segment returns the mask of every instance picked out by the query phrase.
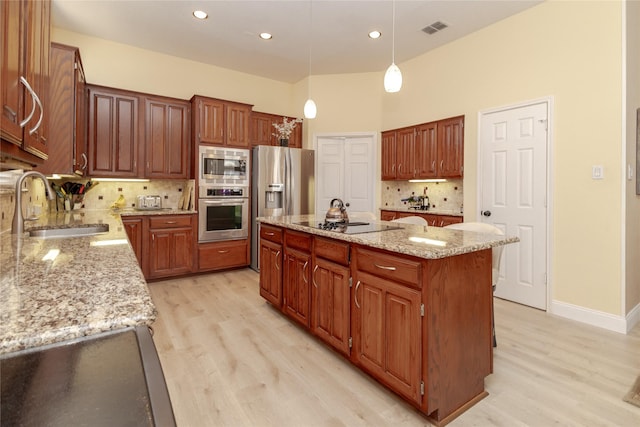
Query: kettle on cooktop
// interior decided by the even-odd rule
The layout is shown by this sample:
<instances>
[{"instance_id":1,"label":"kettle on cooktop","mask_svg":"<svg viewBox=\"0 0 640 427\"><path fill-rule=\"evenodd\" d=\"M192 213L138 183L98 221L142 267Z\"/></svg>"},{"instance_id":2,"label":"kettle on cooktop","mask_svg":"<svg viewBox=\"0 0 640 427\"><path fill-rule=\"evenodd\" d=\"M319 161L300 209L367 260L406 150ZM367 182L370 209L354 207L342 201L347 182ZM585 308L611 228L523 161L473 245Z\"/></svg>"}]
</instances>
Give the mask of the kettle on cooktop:
<instances>
[{"instance_id":1,"label":"kettle on cooktop","mask_svg":"<svg viewBox=\"0 0 640 427\"><path fill-rule=\"evenodd\" d=\"M328 222L348 222L348 216L345 205L342 200L338 198L334 198L330 203L330 207L326 214L325 219Z\"/></svg>"}]
</instances>

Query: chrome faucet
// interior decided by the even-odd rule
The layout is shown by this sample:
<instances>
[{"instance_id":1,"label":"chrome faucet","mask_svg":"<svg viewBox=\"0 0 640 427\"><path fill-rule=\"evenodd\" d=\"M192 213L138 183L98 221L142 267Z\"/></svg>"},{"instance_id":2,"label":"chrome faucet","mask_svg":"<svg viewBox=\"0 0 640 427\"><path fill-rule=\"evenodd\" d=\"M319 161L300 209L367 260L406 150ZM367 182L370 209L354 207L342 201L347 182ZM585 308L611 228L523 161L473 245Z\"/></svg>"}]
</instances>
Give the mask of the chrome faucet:
<instances>
[{"instance_id":1,"label":"chrome faucet","mask_svg":"<svg viewBox=\"0 0 640 427\"><path fill-rule=\"evenodd\" d=\"M45 185L47 194L49 200L54 200L54 193L46 177L41 173L37 171L27 171L18 178L15 189L15 208L12 225L12 234L22 234L24 230L24 221L22 213L22 184L27 177L32 176L42 179Z\"/></svg>"}]
</instances>

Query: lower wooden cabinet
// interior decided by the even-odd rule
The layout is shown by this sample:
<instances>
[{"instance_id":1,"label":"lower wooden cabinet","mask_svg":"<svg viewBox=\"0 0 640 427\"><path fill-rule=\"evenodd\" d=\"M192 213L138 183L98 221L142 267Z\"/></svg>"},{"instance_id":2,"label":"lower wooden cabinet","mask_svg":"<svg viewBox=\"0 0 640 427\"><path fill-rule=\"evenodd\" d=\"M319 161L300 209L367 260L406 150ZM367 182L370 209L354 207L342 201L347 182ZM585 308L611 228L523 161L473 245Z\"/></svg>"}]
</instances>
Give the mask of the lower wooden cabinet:
<instances>
[{"instance_id":1,"label":"lower wooden cabinet","mask_svg":"<svg viewBox=\"0 0 640 427\"><path fill-rule=\"evenodd\" d=\"M406 212L385 210L381 210L380 216L382 221L391 221L395 219L411 216L418 216L424 218L430 226L441 227L451 224L463 222L463 217L459 216L449 215L427 214L416 212Z\"/></svg>"},{"instance_id":2,"label":"lower wooden cabinet","mask_svg":"<svg viewBox=\"0 0 640 427\"><path fill-rule=\"evenodd\" d=\"M207 243L202 243L198 244L198 272L219 270L229 268L248 266L249 263L248 254L248 239L242 240L226 241Z\"/></svg>"},{"instance_id":3,"label":"lower wooden cabinet","mask_svg":"<svg viewBox=\"0 0 640 427\"><path fill-rule=\"evenodd\" d=\"M146 279L155 279L180 275L194 272L194 247L195 225L194 215L185 214L183 215L133 216L123 217L122 220L130 242L138 259L143 273Z\"/></svg>"},{"instance_id":4,"label":"lower wooden cabinet","mask_svg":"<svg viewBox=\"0 0 640 427\"><path fill-rule=\"evenodd\" d=\"M282 266L283 262L282 229L265 225L261 225L260 230L260 275L260 295L276 307L281 308L282 304Z\"/></svg>"},{"instance_id":5,"label":"lower wooden cabinet","mask_svg":"<svg viewBox=\"0 0 640 427\"><path fill-rule=\"evenodd\" d=\"M305 252L291 248L286 248L284 254L283 289L283 310L287 315L307 328L310 327L310 273L311 255L307 252Z\"/></svg>"}]
</instances>

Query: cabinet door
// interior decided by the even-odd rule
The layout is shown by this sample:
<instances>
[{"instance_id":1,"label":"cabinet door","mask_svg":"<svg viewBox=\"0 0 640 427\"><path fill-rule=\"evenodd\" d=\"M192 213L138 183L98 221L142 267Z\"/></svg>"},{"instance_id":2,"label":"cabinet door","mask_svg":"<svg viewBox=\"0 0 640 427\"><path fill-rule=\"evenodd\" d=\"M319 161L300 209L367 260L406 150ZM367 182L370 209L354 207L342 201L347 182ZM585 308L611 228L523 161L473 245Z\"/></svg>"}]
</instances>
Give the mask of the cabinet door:
<instances>
[{"instance_id":1,"label":"cabinet door","mask_svg":"<svg viewBox=\"0 0 640 427\"><path fill-rule=\"evenodd\" d=\"M192 229L181 228L183 229L170 229L150 230L150 241L149 277L154 278L165 277L188 273L192 271L193 259L193 234Z\"/></svg>"},{"instance_id":2,"label":"cabinet door","mask_svg":"<svg viewBox=\"0 0 640 427\"><path fill-rule=\"evenodd\" d=\"M249 119L251 111L250 107L242 105L228 104L225 108L226 130L226 145L241 148L249 148L250 144L249 131Z\"/></svg>"},{"instance_id":3,"label":"cabinet door","mask_svg":"<svg viewBox=\"0 0 640 427\"><path fill-rule=\"evenodd\" d=\"M124 228L131 246L135 254L139 264L142 268L142 250L143 228L143 218L123 218L122 220Z\"/></svg>"},{"instance_id":4,"label":"cabinet door","mask_svg":"<svg viewBox=\"0 0 640 427\"><path fill-rule=\"evenodd\" d=\"M416 130L417 132L415 146L416 148L415 159L416 178L422 179L427 178L432 178L436 177L438 172L437 163L437 157L438 153L437 146L437 123L435 122L418 126Z\"/></svg>"},{"instance_id":5,"label":"cabinet door","mask_svg":"<svg viewBox=\"0 0 640 427\"><path fill-rule=\"evenodd\" d=\"M141 177L138 168L139 133L138 125L139 111L139 97L117 91L112 91L106 88L102 89L91 87L89 91L89 175L97 177Z\"/></svg>"},{"instance_id":6,"label":"cabinet door","mask_svg":"<svg viewBox=\"0 0 640 427\"><path fill-rule=\"evenodd\" d=\"M224 124L225 106L224 102L213 99L196 97L195 102L194 115L194 134L195 143L202 143L219 145L223 145L225 137L224 132Z\"/></svg>"},{"instance_id":7,"label":"cabinet door","mask_svg":"<svg viewBox=\"0 0 640 427\"><path fill-rule=\"evenodd\" d=\"M75 88L76 92L75 97L75 136L74 173L81 175L87 174L88 170L87 123L88 98L86 88L86 78L83 69L82 63L78 51L76 57L76 63L75 72L76 83Z\"/></svg>"},{"instance_id":8,"label":"cabinet door","mask_svg":"<svg viewBox=\"0 0 640 427\"><path fill-rule=\"evenodd\" d=\"M382 166L381 177L382 180L396 180L396 131L388 131L386 132L382 132L381 139L381 162Z\"/></svg>"},{"instance_id":9,"label":"cabinet door","mask_svg":"<svg viewBox=\"0 0 640 427\"><path fill-rule=\"evenodd\" d=\"M455 216L443 215L444 216L440 216L440 222L439 227L444 227L451 224L459 223L463 222L463 218Z\"/></svg>"},{"instance_id":10,"label":"cabinet door","mask_svg":"<svg viewBox=\"0 0 640 427\"><path fill-rule=\"evenodd\" d=\"M24 52L23 22L26 2L20 1L2 1L0 5L2 12L0 16L1 34L2 39L0 44L1 52L0 77L1 85L0 96L2 103L2 110L0 124L2 139L18 145L22 145L23 135L23 130L19 123L25 118L24 103L25 87L19 82L23 68Z\"/></svg>"},{"instance_id":11,"label":"cabinet door","mask_svg":"<svg viewBox=\"0 0 640 427\"><path fill-rule=\"evenodd\" d=\"M399 129L396 133L396 149L397 153L396 168L396 179L411 179L415 177L415 127Z\"/></svg>"},{"instance_id":12,"label":"cabinet door","mask_svg":"<svg viewBox=\"0 0 640 427\"><path fill-rule=\"evenodd\" d=\"M261 238L260 249L260 295L279 309L282 305L282 274L281 270L282 262L282 245Z\"/></svg>"},{"instance_id":13,"label":"cabinet door","mask_svg":"<svg viewBox=\"0 0 640 427\"><path fill-rule=\"evenodd\" d=\"M349 284L350 272L349 268L320 258L316 258L312 274L312 316L311 327L314 334L340 352L348 356L350 352L349 342L350 334L350 288Z\"/></svg>"},{"instance_id":14,"label":"cabinet door","mask_svg":"<svg viewBox=\"0 0 640 427\"><path fill-rule=\"evenodd\" d=\"M303 131L302 127L303 125L302 123L298 123L291 133L289 141L289 147L296 148L302 148Z\"/></svg>"},{"instance_id":15,"label":"cabinet door","mask_svg":"<svg viewBox=\"0 0 640 427\"><path fill-rule=\"evenodd\" d=\"M173 102L157 98L147 97L145 101L146 125L145 139L146 155L146 171L145 176L149 178L162 178L185 179L189 177L190 141L189 137L190 121L190 108L188 103L177 100Z\"/></svg>"},{"instance_id":16,"label":"cabinet door","mask_svg":"<svg viewBox=\"0 0 640 427\"><path fill-rule=\"evenodd\" d=\"M310 326L310 270L311 259L310 254L293 249L287 248L284 255L283 290L283 307L286 314L307 328Z\"/></svg>"},{"instance_id":17,"label":"cabinet door","mask_svg":"<svg viewBox=\"0 0 640 427\"><path fill-rule=\"evenodd\" d=\"M26 15L26 34L27 38L26 51L25 76L33 91L33 96L25 96L25 108L30 109L34 107L33 103L37 100L35 107L35 114L31 121L24 127L24 134L23 149L39 157L46 159L48 151L48 134L49 120L48 116L49 76L50 14L50 0L43 1L28 1Z\"/></svg>"},{"instance_id":18,"label":"cabinet door","mask_svg":"<svg viewBox=\"0 0 640 427\"><path fill-rule=\"evenodd\" d=\"M463 171L464 127L464 116L459 116L438 122L438 156L440 160L439 169L439 177L463 177Z\"/></svg>"},{"instance_id":19,"label":"cabinet door","mask_svg":"<svg viewBox=\"0 0 640 427\"><path fill-rule=\"evenodd\" d=\"M172 231L172 243L173 247L172 254L171 274L175 275L188 273L192 271L193 263L193 231L190 227L189 229L177 229Z\"/></svg>"},{"instance_id":20,"label":"cabinet door","mask_svg":"<svg viewBox=\"0 0 640 427\"><path fill-rule=\"evenodd\" d=\"M383 211L385 210L381 211L381 220L384 221L391 221L397 218L397 213L393 211Z\"/></svg>"},{"instance_id":21,"label":"cabinet door","mask_svg":"<svg viewBox=\"0 0 640 427\"><path fill-rule=\"evenodd\" d=\"M420 403L422 398L420 390L421 378L421 328L422 320L420 312L421 300L418 291L357 270L355 279L356 284L353 288L352 304L353 334L353 352L354 362L390 388L414 402Z\"/></svg>"},{"instance_id":22,"label":"cabinet door","mask_svg":"<svg viewBox=\"0 0 640 427\"><path fill-rule=\"evenodd\" d=\"M250 138L251 146L264 145L272 145L272 132L273 134L272 120L271 116L263 113L256 112L252 112L250 122Z\"/></svg>"}]
</instances>

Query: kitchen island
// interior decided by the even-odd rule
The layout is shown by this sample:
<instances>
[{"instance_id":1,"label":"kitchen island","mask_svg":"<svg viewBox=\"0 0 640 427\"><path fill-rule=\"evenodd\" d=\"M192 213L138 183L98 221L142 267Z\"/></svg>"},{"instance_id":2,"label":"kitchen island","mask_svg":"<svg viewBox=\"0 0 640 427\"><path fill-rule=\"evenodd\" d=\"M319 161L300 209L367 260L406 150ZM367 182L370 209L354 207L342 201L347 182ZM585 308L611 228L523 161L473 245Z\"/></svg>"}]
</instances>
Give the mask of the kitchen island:
<instances>
[{"instance_id":1,"label":"kitchen island","mask_svg":"<svg viewBox=\"0 0 640 427\"><path fill-rule=\"evenodd\" d=\"M275 307L355 365L418 409L437 425L446 424L486 395L483 379L492 372L492 326L491 247L518 242L517 238L373 220L369 225L327 230L316 227L325 219L312 216L260 217L260 294Z\"/></svg>"}]
</instances>

